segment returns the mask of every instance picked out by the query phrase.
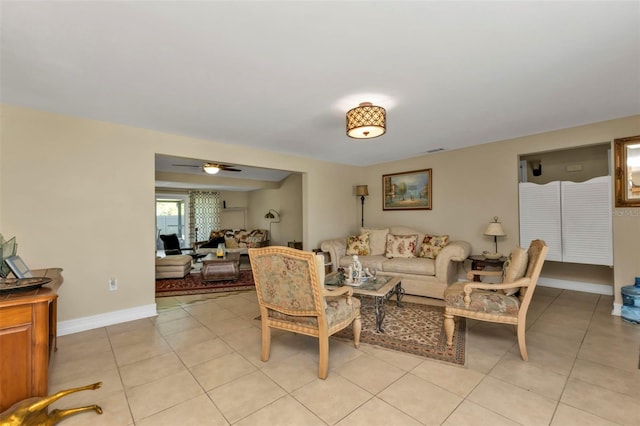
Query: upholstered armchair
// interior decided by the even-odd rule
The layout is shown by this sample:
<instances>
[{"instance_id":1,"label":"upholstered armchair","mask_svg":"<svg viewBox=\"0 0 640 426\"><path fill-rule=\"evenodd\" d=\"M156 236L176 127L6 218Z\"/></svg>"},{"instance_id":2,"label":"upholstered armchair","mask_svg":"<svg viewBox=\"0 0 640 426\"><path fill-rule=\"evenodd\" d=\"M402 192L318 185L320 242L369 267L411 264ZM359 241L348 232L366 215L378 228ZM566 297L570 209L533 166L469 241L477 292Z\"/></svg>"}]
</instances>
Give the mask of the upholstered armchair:
<instances>
[{"instance_id":1,"label":"upholstered armchair","mask_svg":"<svg viewBox=\"0 0 640 426\"><path fill-rule=\"evenodd\" d=\"M324 256L287 247L273 246L262 248L252 248L248 249L261 315L262 337L261 360L265 362L269 360L272 328L285 330L315 337L319 339L319 359L318 378L325 379L328 374L329 337L353 323L354 341L355 348L359 347L361 327L360 312L360 301L352 297L353 289L346 286L330 291L324 288Z\"/></svg>"},{"instance_id":2,"label":"upholstered armchair","mask_svg":"<svg viewBox=\"0 0 640 426\"><path fill-rule=\"evenodd\" d=\"M455 283L445 290L444 297L445 301L444 326L447 339L447 345L452 346L454 327L454 316L470 318L478 320L498 323L511 324L517 326L517 337L522 360L528 360L525 336L527 311L533 295L548 249L544 241L540 240L533 240L527 251L518 247L514 249L505 263L503 271L471 271L466 275L470 282L463 282ZM503 276L502 283L497 284L478 282L472 282L475 276Z\"/></svg>"}]
</instances>

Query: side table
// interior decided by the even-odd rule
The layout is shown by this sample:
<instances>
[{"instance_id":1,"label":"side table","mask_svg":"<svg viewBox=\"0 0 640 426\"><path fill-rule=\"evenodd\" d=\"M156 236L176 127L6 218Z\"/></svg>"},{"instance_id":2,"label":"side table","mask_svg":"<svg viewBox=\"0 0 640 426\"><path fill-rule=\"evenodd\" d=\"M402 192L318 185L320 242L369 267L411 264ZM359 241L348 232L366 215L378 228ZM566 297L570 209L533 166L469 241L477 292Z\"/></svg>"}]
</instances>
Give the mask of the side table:
<instances>
[{"instance_id":1,"label":"side table","mask_svg":"<svg viewBox=\"0 0 640 426\"><path fill-rule=\"evenodd\" d=\"M298 250L302 250L303 248L303 244L301 241L297 241L293 240L295 241L289 241L288 243L288 247L298 249Z\"/></svg>"},{"instance_id":2,"label":"side table","mask_svg":"<svg viewBox=\"0 0 640 426\"><path fill-rule=\"evenodd\" d=\"M481 255L470 255L467 259L471 261L472 270L483 270L489 266L500 267L500 269L508 258L504 256L498 259L488 259ZM478 282L482 281L480 276L474 276L474 281Z\"/></svg>"},{"instance_id":3,"label":"side table","mask_svg":"<svg viewBox=\"0 0 640 426\"><path fill-rule=\"evenodd\" d=\"M239 269L240 257L239 253L227 253L224 257L220 258L215 257L215 255L210 254L202 260L202 266L201 273L202 281L238 280L239 274Z\"/></svg>"},{"instance_id":4,"label":"side table","mask_svg":"<svg viewBox=\"0 0 640 426\"><path fill-rule=\"evenodd\" d=\"M330 254L329 252L324 252L320 249L315 249L312 251L318 255L323 255L325 259L324 262L325 270L325 274L330 274L332 271L332 264Z\"/></svg>"}]
</instances>

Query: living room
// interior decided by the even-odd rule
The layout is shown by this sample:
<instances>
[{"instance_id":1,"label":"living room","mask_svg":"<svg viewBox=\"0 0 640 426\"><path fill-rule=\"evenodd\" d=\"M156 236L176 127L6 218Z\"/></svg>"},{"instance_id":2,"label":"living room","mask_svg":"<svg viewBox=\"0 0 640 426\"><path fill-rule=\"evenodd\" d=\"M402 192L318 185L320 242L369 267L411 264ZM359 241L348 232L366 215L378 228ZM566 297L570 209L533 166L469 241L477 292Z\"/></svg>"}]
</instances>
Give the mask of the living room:
<instances>
[{"instance_id":1,"label":"living room","mask_svg":"<svg viewBox=\"0 0 640 426\"><path fill-rule=\"evenodd\" d=\"M542 129L534 124L540 117L531 117L530 131L516 135L507 130L512 123L498 112L487 126L506 130L492 140L476 139L478 144L426 154L422 141L438 144L444 133L432 138L428 132L414 127L413 139L421 154L361 165L325 160L315 151L338 151L332 147L305 143L304 132L300 131L298 141L312 152L307 157L257 145L242 145L214 136L209 138L158 130L114 116L83 116L43 103L38 106L4 97L0 113L0 228L5 237L17 236L20 255L33 269L58 266L64 269L58 307L59 332L69 334L156 315L154 264L156 171L154 162L156 154L291 171L299 174L301 239L305 250L317 249L322 241L359 232L362 205L354 192L355 185L369 185L363 211L365 226L373 228L401 224L471 242L474 254L493 248L493 240L483 235L484 227L495 216L500 217L506 236L499 239L499 249L505 252L516 245L528 246L519 239L518 194L519 158L528 154L608 143L616 139L640 134L640 110L614 107L607 115L592 114L576 102L574 114L558 126ZM621 305L620 288L630 284L640 273L640 219L635 208L615 208L612 201L614 268L612 287L614 304ZM383 211L382 174L433 169L432 209L427 211ZM261 190L249 196L250 213L246 227L265 227L264 213L271 209L279 210L287 195L278 194L278 190ZM408 124L402 108L388 110L389 133L371 141L373 151L383 144L393 153L395 140L393 130ZM465 114L458 112L464 97L451 104L443 96L433 102L461 119ZM344 136L343 110L333 131L341 145L359 143ZM118 277L119 291L108 291L109 278ZM188 127L191 106L183 104L184 127ZM468 127L466 138L472 140L481 128ZM241 108L222 107L241 117ZM616 104L616 96L611 95L603 103ZM514 105L524 102L514 90ZM629 91L637 94L637 76ZM9 81L3 77L3 92L7 92ZM467 127L466 119L458 121L457 127ZM366 151L369 147L359 144L357 150ZM241 119L237 129L247 124Z\"/></svg>"},{"instance_id":2,"label":"living room","mask_svg":"<svg viewBox=\"0 0 640 426\"><path fill-rule=\"evenodd\" d=\"M424 154L404 154L404 158L358 165L374 154L379 158L394 158L391 153L405 143L396 133L412 129L401 111L389 110L389 132L366 145L346 137L342 131L345 109L321 120L333 137L324 137L323 144L294 142L312 154L306 156L287 154L283 147L262 150L260 141L249 145L227 142L214 136L208 139L142 128L125 118L101 121L59 111L49 106L29 109L27 101L2 103L2 206L0 221L5 237L17 236L21 254L33 266L59 265L67 269L59 320L65 321L130 310L142 316L153 313L153 253L149 249L155 242L154 204L156 179L154 160L157 154L290 171L301 175L301 214L288 216L298 218L302 234L290 236L303 241L306 250L318 248L321 241L357 232L360 222L360 201L354 192L355 185L368 184L369 194L364 203L365 226L373 227L403 224L427 231L447 233L454 239L469 240L475 254L491 248L490 239L482 235L483 228L495 215L501 219L507 236L499 238L502 251L524 242L519 241L518 178L520 157L536 153L607 143L619 138L638 134L637 98L632 87L623 98L615 98L620 108L600 115L578 108L551 129L531 127L528 136L510 137L501 122L463 132L474 145L426 154L424 148L441 147L437 139L446 138L446 128L438 127L436 141L420 136L415 143ZM433 172L433 209L426 211L386 211L382 209L382 175L430 168ZM632 209L614 209L612 204L614 268L613 292L617 305L621 302L619 289L638 275L637 217ZM268 190L252 192L246 227L265 227L264 213L270 209L279 209L292 195ZM76 251L60 250L60 242L92 254L83 270L71 269ZM599 10L599 6L574 6L587 17L602 13L620 13L617 7ZM230 113L227 121L239 123L231 129L236 132L247 132L239 121L243 115ZM47 4L39 4L51 19L70 19L55 13ZM108 292L109 278L116 277L121 285L118 292ZM637 82L637 73L629 72L615 83ZM432 116L453 108L439 101L440 108L428 107ZM3 100L24 82L12 86L3 83ZM8 1L19 16L30 9ZM21 31L10 18L6 20L7 31ZM43 58L51 70L56 70L56 62ZM118 7L105 7L105 12L119 13ZM612 92L609 88L589 96L600 96ZM616 32L636 26L615 25ZM542 112L548 107L543 103L535 106ZM102 298L92 299L89 294L105 294ZM98 9L89 8L82 13L98 13ZM336 154L339 161L322 160ZM343 162L345 157L354 157L350 164ZM228 139L228 126L221 127ZM402 139L416 140L409 133ZM273 240L284 244L289 238ZM47 216L40 214L45 204ZM158 14L163 8L150 8ZM487 128L495 139L488 139Z\"/></svg>"}]
</instances>

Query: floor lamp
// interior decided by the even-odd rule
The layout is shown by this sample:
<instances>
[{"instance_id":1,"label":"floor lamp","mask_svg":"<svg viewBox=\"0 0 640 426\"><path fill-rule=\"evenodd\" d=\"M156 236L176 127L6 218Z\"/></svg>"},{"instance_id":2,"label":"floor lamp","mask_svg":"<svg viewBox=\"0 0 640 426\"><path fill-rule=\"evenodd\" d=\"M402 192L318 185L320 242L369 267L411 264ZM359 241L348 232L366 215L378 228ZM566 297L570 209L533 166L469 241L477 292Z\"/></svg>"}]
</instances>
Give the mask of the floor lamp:
<instances>
[{"instance_id":1,"label":"floor lamp","mask_svg":"<svg viewBox=\"0 0 640 426\"><path fill-rule=\"evenodd\" d=\"M365 196L369 196L368 189L368 185L357 185L356 188L356 196L360 196L362 208L361 206L361 227L364 227L364 220L363 216L364 210L364 206Z\"/></svg>"},{"instance_id":2,"label":"floor lamp","mask_svg":"<svg viewBox=\"0 0 640 426\"><path fill-rule=\"evenodd\" d=\"M274 223L280 223L281 218L279 213L276 211L272 209L270 209L264 217L270 220L269 229L269 238L271 241L272 235L272 230L271 225ZM277 219L278 220L273 220L273 219Z\"/></svg>"}]
</instances>

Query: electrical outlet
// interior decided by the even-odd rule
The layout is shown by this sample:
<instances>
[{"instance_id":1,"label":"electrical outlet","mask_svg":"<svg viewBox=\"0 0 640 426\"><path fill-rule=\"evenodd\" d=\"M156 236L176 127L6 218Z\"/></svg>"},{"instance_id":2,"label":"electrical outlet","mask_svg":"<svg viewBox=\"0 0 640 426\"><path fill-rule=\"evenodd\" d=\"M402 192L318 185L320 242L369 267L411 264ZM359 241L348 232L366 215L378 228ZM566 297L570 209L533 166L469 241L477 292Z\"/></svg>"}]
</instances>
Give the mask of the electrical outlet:
<instances>
[{"instance_id":1,"label":"electrical outlet","mask_svg":"<svg viewBox=\"0 0 640 426\"><path fill-rule=\"evenodd\" d=\"M114 291L118 290L118 283L116 278L115 277L111 277L109 281L109 289L110 291Z\"/></svg>"}]
</instances>

